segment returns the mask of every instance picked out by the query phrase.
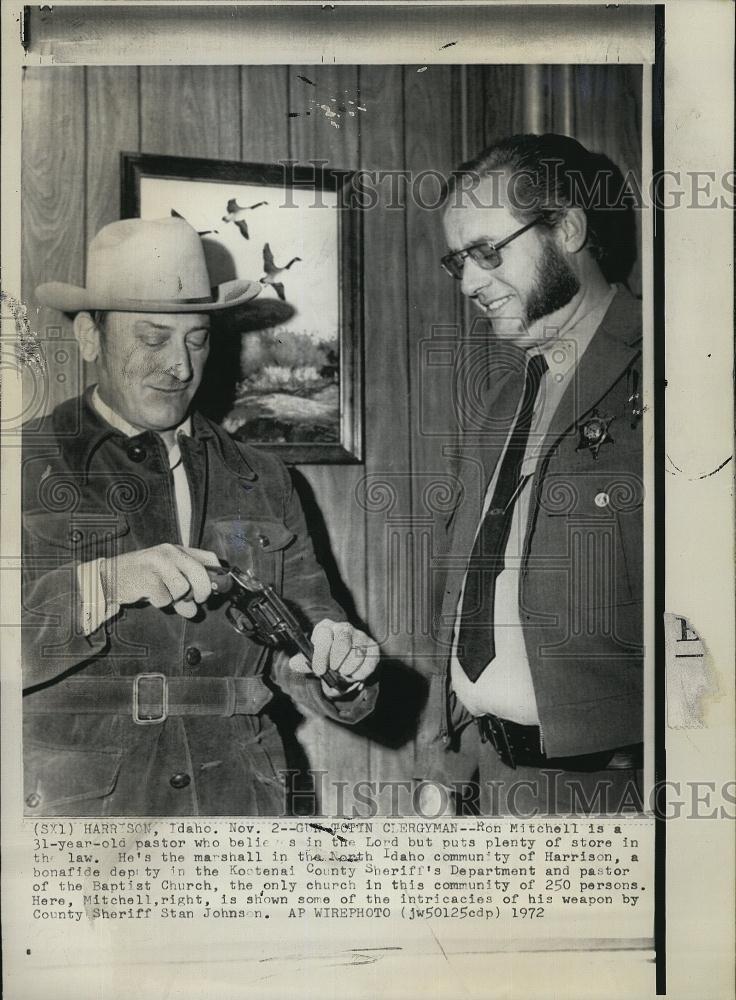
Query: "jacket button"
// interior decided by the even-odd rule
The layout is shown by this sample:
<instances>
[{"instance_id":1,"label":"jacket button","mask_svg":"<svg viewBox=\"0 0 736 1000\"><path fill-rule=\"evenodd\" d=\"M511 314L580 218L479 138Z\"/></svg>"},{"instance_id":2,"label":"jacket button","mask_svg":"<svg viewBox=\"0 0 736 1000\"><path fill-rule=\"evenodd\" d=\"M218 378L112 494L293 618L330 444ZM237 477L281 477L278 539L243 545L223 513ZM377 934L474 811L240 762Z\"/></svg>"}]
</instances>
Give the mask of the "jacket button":
<instances>
[{"instance_id":1,"label":"jacket button","mask_svg":"<svg viewBox=\"0 0 736 1000\"><path fill-rule=\"evenodd\" d=\"M609 505L610 499L608 493L604 492L600 492L595 496L594 501L595 505L601 508L605 507Z\"/></svg>"},{"instance_id":2,"label":"jacket button","mask_svg":"<svg viewBox=\"0 0 736 1000\"><path fill-rule=\"evenodd\" d=\"M27 806L31 808L35 808L39 805L41 800L39 795L36 793L31 793L26 797L25 801Z\"/></svg>"},{"instance_id":3,"label":"jacket button","mask_svg":"<svg viewBox=\"0 0 736 1000\"><path fill-rule=\"evenodd\" d=\"M264 548L269 545L270 541L269 537L263 534L259 534L258 537L259 544Z\"/></svg>"},{"instance_id":4,"label":"jacket button","mask_svg":"<svg viewBox=\"0 0 736 1000\"><path fill-rule=\"evenodd\" d=\"M189 646L185 652L185 661L188 666L196 666L201 662L202 656L201 651L195 646Z\"/></svg>"},{"instance_id":5,"label":"jacket button","mask_svg":"<svg viewBox=\"0 0 736 1000\"><path fill-rule=\"evenodd\" d=\"M146 451L141 445L133 445L128 448L127 454L130 460L137 463L143 462L146 457Z\"/></svg>"},{"instance_id":6,"label":"jacket button","mask_svg":"<svg viewBox=\"0 0 736 1000\"><path fill-rule=\"evenodd\" d=\"M190 776L185 773L176 773L171 777L169 782L172 787L176 789L182 789L186 787L190 784L191 780Z\"/></svg>"}]
</instances>

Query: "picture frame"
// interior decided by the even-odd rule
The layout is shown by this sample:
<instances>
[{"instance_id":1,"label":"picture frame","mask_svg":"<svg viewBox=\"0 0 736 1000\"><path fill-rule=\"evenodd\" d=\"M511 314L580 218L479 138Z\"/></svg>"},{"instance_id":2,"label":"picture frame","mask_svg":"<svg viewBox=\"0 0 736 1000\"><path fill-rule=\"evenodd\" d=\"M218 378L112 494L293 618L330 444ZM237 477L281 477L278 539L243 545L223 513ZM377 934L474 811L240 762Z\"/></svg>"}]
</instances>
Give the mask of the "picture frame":
<instances>
[{"instance_id":1,"label":"picture frame","mask_svg":"<svg viewBox=\"0 0 736 1000\"><path fill-rule=\"evenodd\" d=\"M325 167L322 160L307 164L286 160L271 164L121 152L121 217L159 218L169 214L183 217L200 232L213 285L238 277L262 281L265 290L237 316L234 326L240 337L212 337L210 358L197 405L238 439L273 452L288 464L357 464L363 462L363 376L362 241L360 209L351 195L353 172Z\"/></svg>"}]
</instances>

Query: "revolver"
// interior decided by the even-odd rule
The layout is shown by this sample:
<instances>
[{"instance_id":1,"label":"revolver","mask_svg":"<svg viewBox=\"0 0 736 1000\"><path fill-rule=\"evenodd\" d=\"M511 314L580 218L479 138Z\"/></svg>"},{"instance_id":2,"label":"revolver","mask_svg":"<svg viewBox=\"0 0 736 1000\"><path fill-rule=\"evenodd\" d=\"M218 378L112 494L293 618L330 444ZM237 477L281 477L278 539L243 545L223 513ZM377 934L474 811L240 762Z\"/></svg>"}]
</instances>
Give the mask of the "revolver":
<instances>
[{"instance_id":1,"label":"revolver","mask_svg":"<svg viewBox=\"0 0 736 1000\"><path fill-rule=\"evenodd\" d=\"M314 652L313 645L302 629L296 617L272 586L264 584L249 570L241 570L235 566L209 566L207 571L211 581L213 594L218 594L228 598L229 602L225 615L235 630L261 644L273 647L286 645L296 647L311 665ZM353 682L329 667L321 677L329 686L341 692L351 687Z\"/></svg>"}]
</instances>

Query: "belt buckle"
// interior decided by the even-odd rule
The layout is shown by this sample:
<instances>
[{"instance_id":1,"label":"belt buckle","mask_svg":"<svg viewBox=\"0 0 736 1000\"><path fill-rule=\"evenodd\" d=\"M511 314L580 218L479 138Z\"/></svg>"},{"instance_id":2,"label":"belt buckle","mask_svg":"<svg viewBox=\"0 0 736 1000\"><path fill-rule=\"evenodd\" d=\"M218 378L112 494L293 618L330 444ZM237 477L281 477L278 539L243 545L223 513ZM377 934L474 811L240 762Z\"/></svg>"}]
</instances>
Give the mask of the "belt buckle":
<instances>
[{"instance_id":1,"label":"belt buckle","mask_svg":"<svg viewBox=\"0 0 736 1000\"><path fill-rule=\"evenodd\" d=\"M143 673L135 675L133 687L133 700L132 715L134 723L138 725L149 725L163 723L168 717L168 709L169 705L167 677L161 673ZM160 697L161 707L160 715L148 718L140 715L140 683L158 679L161 683L161 693Z\"/></svg>"}]
</instances>

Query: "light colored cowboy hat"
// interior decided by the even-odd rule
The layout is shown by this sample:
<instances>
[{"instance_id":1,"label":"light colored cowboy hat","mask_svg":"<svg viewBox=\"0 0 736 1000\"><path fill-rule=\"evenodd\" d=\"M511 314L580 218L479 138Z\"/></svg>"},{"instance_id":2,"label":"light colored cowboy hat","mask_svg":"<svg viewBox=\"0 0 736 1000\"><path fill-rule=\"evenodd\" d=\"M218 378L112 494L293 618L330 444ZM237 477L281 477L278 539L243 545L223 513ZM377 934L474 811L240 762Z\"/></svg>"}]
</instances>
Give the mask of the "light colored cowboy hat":
<instances>
[{"instance_id":1,"label":"light colored cowboy hat","mask_svg":"<svg viewBox=\"0 0 736 1000\"><path fill-rule=\"evenodd\" d=\"M71 313L93 310L172 313L215 313L241 306L256 297L264 286L258 281L235 279L211 288L209 275L202 242L196 230L183 219L174 217L152 220L135 218L113 222L99 231L89 245L86 273L86 285L82 287L60 282L43 283L35 290L39 304Z\"/></svg>"}]
</instances>

